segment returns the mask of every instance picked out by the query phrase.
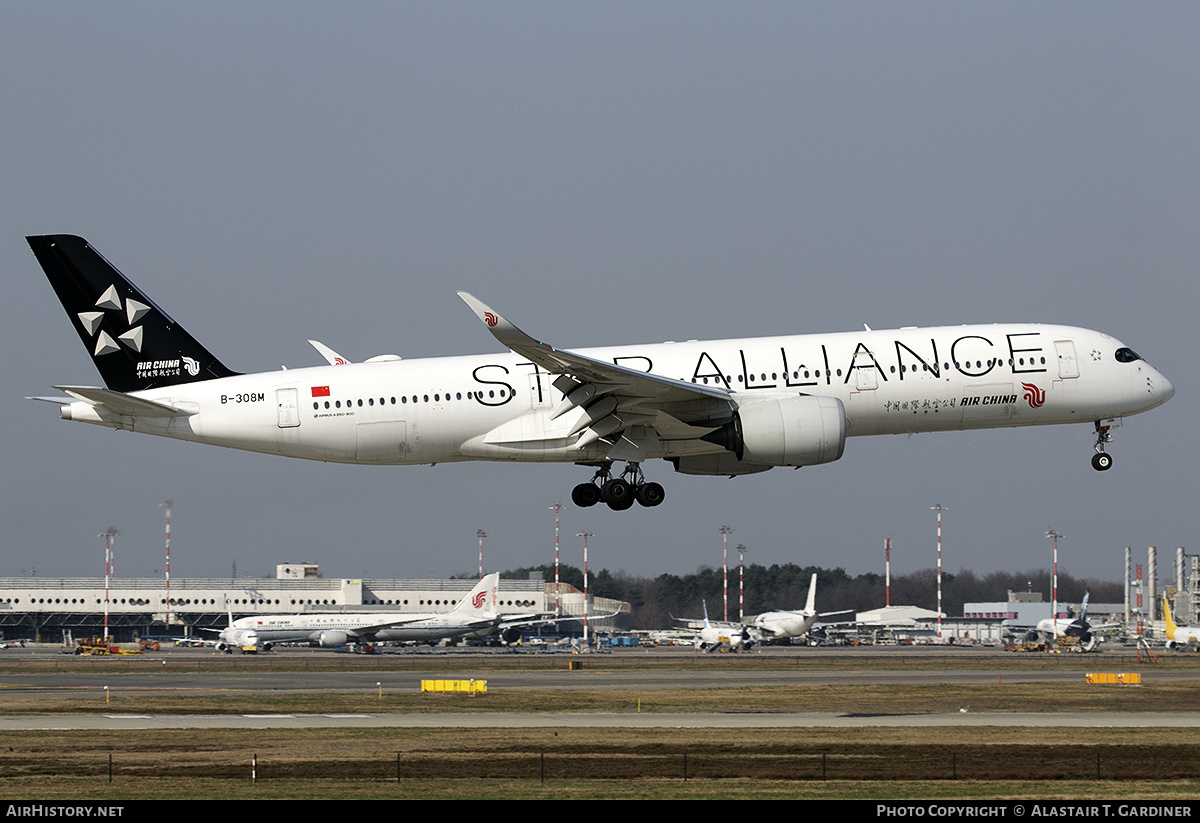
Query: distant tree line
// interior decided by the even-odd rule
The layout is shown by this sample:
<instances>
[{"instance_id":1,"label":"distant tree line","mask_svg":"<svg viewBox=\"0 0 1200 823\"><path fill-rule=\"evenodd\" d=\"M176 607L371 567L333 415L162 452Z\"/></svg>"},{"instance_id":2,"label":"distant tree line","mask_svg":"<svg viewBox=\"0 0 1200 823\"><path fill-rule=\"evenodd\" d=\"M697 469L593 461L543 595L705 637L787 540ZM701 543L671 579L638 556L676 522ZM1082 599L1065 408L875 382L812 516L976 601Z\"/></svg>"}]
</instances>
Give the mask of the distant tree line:
<instances>
[{"instance_id":1,"label":"distant tree line","mask_svg":"<svg viewBox=\"0 0 1200 823\"><path fill-rule=\"evenodd\" d=\"M818 574L816 608L819 613L843 610L865 611L885 606L885 583L883 575L872 573L849 576L844 569L790 564L763 566L751 563L745 567L745 612L748 616L776 609L803 609L812 573ZM700 617L702 600L707 601L710 618L720 618L722 605L722 571L703 565L694 573L686 575L662 574L652 578L633 576L623 571L595 570L589 574L589 594L629 602L632 607L631 626L635 629L658 629L674 625L672 617ZM964 603L1006 601L1009 592L1041 591L1047 603L1050 599L1051 572L1046 569L1015 572L993 572L981 575L969 570L943 574L942 589L943 611L950 617L962 616ZM891 603L935 610L937 599L936 569L928 569L891 577ZM1120 602L1124 596L1121 583L1078 578L1059 572L1059 602L1077 605L1088 591L1093 602ZM554 566L549 564L503 571L500 578L528 580L531 572L541 572L546 582L554 579ZM583 570L569 565L559 565L560 580L582 590ZM729 573L729 611L732 619L737 616L738 578L736 566Z\"/></svg>"}]
</instances>

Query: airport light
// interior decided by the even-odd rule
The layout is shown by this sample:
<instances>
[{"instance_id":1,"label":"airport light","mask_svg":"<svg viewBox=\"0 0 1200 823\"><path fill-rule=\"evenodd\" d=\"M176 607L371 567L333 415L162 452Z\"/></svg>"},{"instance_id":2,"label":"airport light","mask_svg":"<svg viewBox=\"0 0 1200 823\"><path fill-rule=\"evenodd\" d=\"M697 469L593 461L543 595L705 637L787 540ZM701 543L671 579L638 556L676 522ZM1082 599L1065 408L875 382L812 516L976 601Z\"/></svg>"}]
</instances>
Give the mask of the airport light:
<instances>
[{"instance_id":1,"label":"airport light","mask_svg":"<svg viewBox=\"0 0 1200 823\"><path fill-rule=\"evenodd\" d=\"M576 535L583 538L583 561L584 565L583 569L584 599L584 623L583 636L585 649L589 649L589 631L588 616L589 612L588 603L588 538L594 534L585 530Z\"/></svg>"},{"instance_id":2,"label":"airport light","mask_svg":"<svg viewBox=\"0 0 1200 823\"><path fill-rule=\"evenodd\" d=\"M885 606L890 608L890 564L891 538L885 538L884 542L885 558Z\"/></svg>"},{"instance_id":3,"label":"airport light","mask_svg":"<svg viewBox=\"0 0 1200 823\"><path fill-rule=\"evenodd\" d=\"M942 639L942 532L941 521L942 511L949 510L940 503L930 508L937 512L937 628L937 638Z\"/></svg>"},{"instance_id":4,"label":"airport light","mask_svg":"<svg viewBox=\"0 0 1200 823\"><path fill-rule=\"evenodd\" d=\"M109 637L109 598L110 580L114 573L114 549L115 537L120 533L115 528L111 527L99 535L105 539L105 584L104 607L104 638L107 644Z\"/></svg>"},{"instance_id":5,"label":"airport light","mask_svg":"<svg viewBox=\"0 0 1200 823\"><path fill-rule=\"evenodd\" d=\"M560 513L563 508L561 502L556 502L548 508L555 513L555 544L554 559L555 605L555 615L556 619L561 617L560 608L560 589L559 564L560 544L559 539L560 517Z\"/></svg>"},{"instance_id":6,"label":"airport light","mask_svg":"<svg viewBox=\"0 0 1200 823\"><path fill-rule=\"evenodd\" d=\"M169 566L170 568L170 536L171 516L173 501L167 501L159 505L165 508L165 605L166 609L164 633L169 635L171 615Z\"/></svg>"},{"instance_id":7,"label":"airport light","mask_svg":"<svg viewBox=\"0 0 1200 823\"><path fill-rule=\"evenodd\" d=\"M728 586L727 577L727 549L728 535L734 530L727 526L723 525L718 529L723 538L723 621L728 622L728 601L727 590Z\"/></svg>"},{"instance_id":8,"label":"airport light","mask_svg":"<svg viewBox=\"0 0 1200 823\"><path fill-rule=\"evenodd\" d=\"M1057 561L1058 550L1057 545L1058 539L1065 535L1052 529L1046 531L1046 538L1053 539L1052 591L1052 624L1055 634L1057 638Z\"/></svg>"},{"instance_id":9,"label":"airport light","mask_svg":"<svg viewBox=\"0 0 1200 823\"><path fill-rule=\"evenodd\" d=\"M744 553L749 550L744 544L738 544L736 548L739 554L739 622L744 621Z\"/></svg>"}]
</instances>

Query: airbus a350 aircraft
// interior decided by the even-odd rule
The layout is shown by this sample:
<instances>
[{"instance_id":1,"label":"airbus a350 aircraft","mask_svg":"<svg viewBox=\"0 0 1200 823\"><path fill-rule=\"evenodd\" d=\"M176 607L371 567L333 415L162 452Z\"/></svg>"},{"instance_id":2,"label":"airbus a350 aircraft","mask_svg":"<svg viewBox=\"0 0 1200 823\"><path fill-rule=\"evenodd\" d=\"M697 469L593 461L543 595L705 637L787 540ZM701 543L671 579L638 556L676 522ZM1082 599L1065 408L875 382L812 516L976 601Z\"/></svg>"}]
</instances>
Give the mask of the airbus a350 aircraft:
<instances>
[{"instance_id":1,"label":"airbus a350 aircraft","mask_svg":"<svg viewBox=\"0 0 1200 823\"><path fill-rule=\"evenodd\" d=\"M573 488L572 500L581 507L603 502L614 510L661 504L664 487L645 479L641 466L650 459L667 459L682 474L731 476L832 462L842 456L847 437L1088 422L1096 429L1094 468L1106 471L1113 461L1105 448L1121 418L1160 406L1175 393L1170 381L1121 342L1100 332L1068 326L1002 324L662 343L565 352L532 338L471 294L458 293L509 353L410 360L387 355L352 364L322 345L317 346L332 365L240 375L226 367L80 237L56 235L27 238L107 387L57 385L69 398L36 398L59 403L64 419L239 449L328 462L405 465L477 460L575 463L595 470L592 479Z\"/></svg>"},{"instance_id":2,"label":"airbus a350 aircraft","mask_svg":"<svg viewBox=\"0 0 1200 823\"><path fill-rule=\"evenodd\" d=\"M431 642L468 636L485 636L535 621L536 615L501 615L497 611L498 572L483 577L475 586L451 611L444 613L330 613L251 616L231 621L229 626L220 632L217 648L223 651L255 651L269 649L272 644L292 642L309 642L326 648L356 642L405 641Z\"/></svg>"}]
</instances>

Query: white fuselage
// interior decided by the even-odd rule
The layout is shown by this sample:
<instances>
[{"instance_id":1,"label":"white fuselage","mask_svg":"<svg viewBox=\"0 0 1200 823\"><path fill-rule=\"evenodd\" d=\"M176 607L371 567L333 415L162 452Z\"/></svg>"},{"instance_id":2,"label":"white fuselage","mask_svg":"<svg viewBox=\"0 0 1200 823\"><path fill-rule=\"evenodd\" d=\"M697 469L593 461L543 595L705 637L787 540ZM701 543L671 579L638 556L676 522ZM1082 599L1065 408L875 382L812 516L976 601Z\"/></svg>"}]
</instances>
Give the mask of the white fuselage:
<instances>
[{"instance_id":1,"label":"white fuselage","mask_svg":"<svg viewBox=\"0 0 1200 823\"><path fill-rule=\"evenodd\" d=\"M1103 333L1075 327L1003 324L654 344L579 351L591 358L693 384L728 390L731 406L770 396L813 395L836 397L844 405L847 437L1085 422L1132 415L1159 406L1175 392L1169 380L1144 361L1121 362L1113 355L1123 344ZM550 385L554 377L511 352L487 355L370 362L248 374L131 393L187 412L174 418L131 416L80 401L62 406L64 418L220 446L319 461L384 465L425 464L467 460L580 462L604 460L610 447L601 440L579 448L571 430L585 411L576 408L552 421L550 413L563 396ZM695 431L660 414L653 458L720 453L723 448L700 440Z\"/></svg>"},{"instance_id":2,"label":"white fuselage","mask_svg":"<svg viewBox=\"0 0 1200 823\"><path fill-rule=\"evenodd\" d=\"M781 638L799 637L805 635L815 623L817 614L800 611L778 611L761 614L755 620L754 625L767 631L772 637Z\"/></svg>"},{"instance_id":3,"label":"white fuselage","mask_svg":"<svg viewBox=\"0 0 1200 823\"><path fill-rule=\"evenodd\" d=\"M288 642L308 642L329 645L339 645L345 642L407 641L434 642L488 631L500 621L499 616L489 612L474 612L470 614L352 613L305 615L273 615L240 618L221 633L222 640L236 647L259 647Z\"/></svg>"}]
</instances>

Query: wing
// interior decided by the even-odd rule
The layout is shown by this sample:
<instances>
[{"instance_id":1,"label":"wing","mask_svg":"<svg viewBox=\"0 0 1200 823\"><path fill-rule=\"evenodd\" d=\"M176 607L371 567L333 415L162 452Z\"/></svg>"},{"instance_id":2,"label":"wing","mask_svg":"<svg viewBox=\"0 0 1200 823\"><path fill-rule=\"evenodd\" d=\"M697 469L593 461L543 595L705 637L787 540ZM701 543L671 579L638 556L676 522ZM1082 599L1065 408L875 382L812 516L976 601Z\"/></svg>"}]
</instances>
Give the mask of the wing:
<instances>
[{"instance_id":1,"label":"wing","mask_svg":"<svg viewBox=\"0 0 1200 823\"><path fill-rule=\"evenodd\" d=\"M583 615L579 614L554 617L548 614L530 615L515 614L513 615L505 615L505 619L498 624L497 630L536 625L548 625L557 623L582 620ZM597 621L614 618L620 614L622 610L619 609L610 613L601 615L593 614L589 616L590 620Z\"/></svg>"},{"instance_id":2,"label":"wing","mask_svg":"<svg viewBox=\"0 0 1200 823\"><path fill-rule=\"evenodd\" d=\"M528 335L473 295L459 290L459 295L501 344L557 377L553 384L565 397L549 416L553 420L575 409L584 409L583 414L567 436L580 435L575 446L581 449L601 439L610 444L609 458L615 460L639 460L657 449L657 437L700 438L732 419L734 405L729 392L719 387L695 384L638 371L571 352L559 350ZM654 435L648 438L635 440L623 435L631 426L645 425Z\"/></svg>"}]
</instances>

